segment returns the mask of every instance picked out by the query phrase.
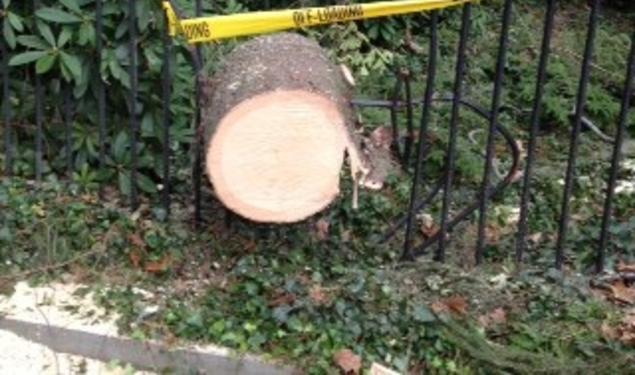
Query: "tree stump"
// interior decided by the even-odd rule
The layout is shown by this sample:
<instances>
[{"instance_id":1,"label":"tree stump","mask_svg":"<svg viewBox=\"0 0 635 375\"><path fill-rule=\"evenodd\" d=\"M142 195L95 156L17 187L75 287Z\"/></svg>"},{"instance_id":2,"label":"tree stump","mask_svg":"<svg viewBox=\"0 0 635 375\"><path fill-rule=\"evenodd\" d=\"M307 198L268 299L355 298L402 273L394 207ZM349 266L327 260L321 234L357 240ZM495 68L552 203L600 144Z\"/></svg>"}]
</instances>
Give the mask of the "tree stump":
<instances>
[{"instance_id":1,"label":"tree stump","mask_svg":"<svg viewBox=\"0 0 635 375\"><path fill-rule=\"evenodd\" d=\"M353 134L351 100L352 87L340 68L332 63L323 49L315 42L298 34L282 33L255 38L239 46L225 58L221 68L211 77L200 79L203 92L202 119L205 132L205 169L219 200L227 207L239 215L257 222L274 223L289 223L301 221L323 210L338 196L340 176L346 150L351 158L351 169L354 177L368 173Z\"/></svg>"}]
</instances>

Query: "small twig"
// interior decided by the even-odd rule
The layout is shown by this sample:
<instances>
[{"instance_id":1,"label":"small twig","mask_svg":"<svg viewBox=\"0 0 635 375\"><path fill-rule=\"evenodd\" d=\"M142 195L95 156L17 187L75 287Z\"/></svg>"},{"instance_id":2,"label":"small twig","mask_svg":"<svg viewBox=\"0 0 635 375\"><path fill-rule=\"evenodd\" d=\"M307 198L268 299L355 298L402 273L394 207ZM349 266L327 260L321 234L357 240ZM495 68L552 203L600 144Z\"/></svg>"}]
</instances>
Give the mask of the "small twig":
<instances>
[{"instance_id":1,"label":"small twig","mask_svg":"<svg viewBox=\"0 0 635 375\"><path fill-rule=\"evenodd\" d=\"M594 68L604 73L610 77L612 79L616 81L620 81L622 78L619 77L605 68L604 68L596 63L591 62L591 66ZM565 47L559 47L558 49L567 54L577 59L582 60L583 60L583 56Z\"/></svg>"},{"instance_id":2,"label":"small twig","mask_svg":"<svg viewBox=\"0 0 635 375\"><path fill-rule=\"evenodd\" d=\"M91 250L76 256L66 261L54 264L50 264L30 270L17 273L5 276L0 276L0 281L13 281L26 278L36 274L40 274L65 267L90 256L100 254L105 252L107 243L109 243L110 239L115 231L114 230L115 226L113 226L107 232L102 240L95 244Z\"/></svg>"},{"instance_id":3,"label":"small twig","mask_svg":"<svg viewBox=\"0 0 635 375\"><path fill-rule=\"evenodd\" d=\"M42 317L46 325L50 330L51 326L50 322L47 317L39 306L39 304L37 296L35 296L35 308L37 311ZM55 363L56 370L56 374L61 374L59 366L59 363L57 353L52 350L51 349Z\"/></svg>"}]
</instances>

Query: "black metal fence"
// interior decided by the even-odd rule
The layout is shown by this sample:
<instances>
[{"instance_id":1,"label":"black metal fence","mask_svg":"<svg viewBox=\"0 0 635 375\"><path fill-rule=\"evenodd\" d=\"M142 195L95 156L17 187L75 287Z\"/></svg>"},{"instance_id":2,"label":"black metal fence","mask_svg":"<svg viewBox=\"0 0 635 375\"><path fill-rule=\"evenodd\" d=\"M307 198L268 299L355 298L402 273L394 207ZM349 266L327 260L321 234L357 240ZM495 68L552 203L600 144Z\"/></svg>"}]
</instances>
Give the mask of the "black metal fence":
<instances>
[{"instance_id":1,"label":"black metal fence","mask_svg":"<svg viewBox=\"0 0 635 375\"><path fill-rule=\"evenodd\" d=\"M415 171L413 177L410 203L403 218L397 220L385 236L385 241L405 229L404 259L409 259L426 254L431 247L436 245L435 258L444 262L449 232L473 213L478 213L478 236L474 255L477 263L482 262L486 245L486 227L489 205L493 197L510 185L520 169L521 152L512 135L499 122L505 79L505 73L514 0L505 0L500 27L500 37L491 107L487 110L463 99L463 85L466 73L467 51L473 4L463 5L453 93L451 97L439 98L434 95L439 43L438 38L438 13L433 11L429 25L429 45L425 95L422 101L413 97L410 74L399 78L393 100L353 100L353 105L360 107L378 107L390 110L392 127L396 140L402 139L397 122L398 115L405 111L408 127L403 151L396 142L395 149L405 163L411 158L413 151L416 158ZM471 110L488 121L484 174L477 201L450 218L451 195L455 174L460 111ZM543 103L556 11L556 0L547 0L533 109L528 127L529 141L523 175L519 225L516 237L515 259L521 263L527 247L529 205ZM588 30L570 139L570 144L554 263L556 268L563 268L570 216L570 205L573 189L579 142L592 67L593 54L599 19L601 0L593 0L588 23ZM635 32L631 38L632 48L628 57L628 71L623 93L617 133L612 145L613 152L600 234L597 245L596 270L600 273L604 268L622 145L625 135L633 90L633 77L635 70ZM421 182L425 174L424 163L429 150L426 140L434 101L445 101L451 104L449 143L445 157L445 172L442 178L427 196L421 197ZM139 120L137 110L139 68L137 63L138 43L135 0L127 0L128 6L129 47L130 59L129 125L131 132L130 147L132 156L130 206L135 210L140 203L137 188ZM166 32L164 39L162 100L163 104L163 176L162 205L169 214L171 204L170 131L172 121L170 107L172 91L170 56L173 52L173 42ZM9 102L11 69L8 63L10 56L5 41L0 39L0 49L2 53L2 117L4 129L5 176L13 174L14 146L12 142L12 114ZM441 230L416 247L414 240L416 215L442 192ZM43 136L43 85L39 76L35 74L35 177L38 182L42 180ZM201 220L202 149L200 131L192 145L194 160L192 173L194 220L197 225ZM503 137L513 157L512 167L503 181L493 187L491 177L495 143L498 137ZM104 166L107 143L106 137L107 87L99 79L96 86L99 138L99 165ZM73 106L70 86L65 88L62 112L67 146L71 141L71 123L73 116ZM97 35L101 37L103 0L95 0L95 27ZM421 107L418 141L414 141L414 109L417 105ZM202 53L198 46L195 51L196 72L201 69ZM66 147L66 161L69 172L73 168L70 147ZM98 36L96 46L99 65L104 42ZM196 0L196 15L202 15L202 0ZM197 103L195 122L200 129L200 109ZM198 82L195 91L197 98L202 94ZM405 100L401 100L401 89L405 87ZM33 4L37 9L38 1L34 0Z\"/></svg>"}]
</instances>

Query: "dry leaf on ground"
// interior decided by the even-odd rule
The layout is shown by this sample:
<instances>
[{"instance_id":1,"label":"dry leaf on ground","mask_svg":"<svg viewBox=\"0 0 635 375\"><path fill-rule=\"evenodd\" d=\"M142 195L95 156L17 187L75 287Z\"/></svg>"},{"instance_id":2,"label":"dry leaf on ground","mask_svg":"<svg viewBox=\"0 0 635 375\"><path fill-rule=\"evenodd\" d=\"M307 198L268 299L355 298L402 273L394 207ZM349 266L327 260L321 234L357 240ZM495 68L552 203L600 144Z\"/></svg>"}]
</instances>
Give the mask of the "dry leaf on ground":
<instances>
[{"instance_id":1,"label":"dry leaf on ground","mask_svg":"<svg viewBox=\"0 0 635 375\"><path fill-rule=\"evenodd\" d=\"M502 308L498 308L488 313L483 315L478 318L479 323L485 328L488 328L493 326L502 325L507 322L507 316L505 310Z\"/></svg>"},{"instance_id":2,"label":"dry leaf on ground","mask_svg":"<svg viewBox=\"0 0 635 375\"><path fill-rule=\"evenodd\" d=\"M451 313L461 315L466 315L468 308L468 303L466 299L460 296L453 296L436 302L431 305L431 309L437 314L446 313Z\"/></svg>"},{"instance_id":3,"label":"dry leaf on ground","mask_svg":"<svg viewBox=\"0 0 635 375\"><path fill-rule=\"evenodd\" d=\"M352 374L356 375L359 374L362 365L361 361L361 357L357 355L348 349L344 349L334 354L334 361L337 366L346 374Z\"/></svg>"},{"instance_id":4,"label":"dry leaf on ground","mask_svg":"<svg viewBox=\"0 0 635 375\"><path fill-rule=\"evenodd\" d=\"M168 270L171 264L171 258L168 254L158 261L151 261L146 263L145 266L145 271L151 273L162 273Z\"/></svg>"},{"instance_id":5,"label":"dry leaf on ground","mask_svg":"<svg viewBox=\"0 0 635 375\"><path fill-rule=\"evenodd\" d=\"M309 292L309 296L313 303L317 305L326 305L330 303L330 297L325 289L320 286L315 285L311 288Z\"/></svg>"},{"instance_id":6,"label":"dry leaf on ground","mask_svg":"<svg viewBox=\"0 0 635 375\"><path fill-rule=\"evenodd\" d=\"M603 323L600 329L603 336L606 340L613 341L620 341L626 345L635 346L635 308L625 315L619 325L613 326L607 323Z\"/></svg>"},{"instance_id":7,"label":"dry leaf on ground","mask_svg":"<svg viewBox=\"0 0 635 375\"><path fill-rule=\"evenodd\" d=\"M612 292L613 298L617 301L622 303L631 304L635 303L635 288L626 285L623 280L619 280L614 284L610 286Z\"/></svg>"},{"instance_id":8,"label":"dry leaf on ground","mask_svg":"<svg viewBox=\"0 0 635 375\"><path fill-rule=\"evenodd\" d=\"M439 225L437 225L431 215L427 214L423 214L421 218L421 232L425 238L430 238L434 236L440 229Z\"/></svg>"},{"instance_id":9,"label":"dry leaf on ground","mask_svg":"<svg viewBox=\"0 0 635 375\"><path fill-rule=\"evenodd\" d=\"M130 260L132 264L135 268L139 268L141 262L142 256L139 250L135 248L130 251L129 256Z\"/></svg>"},{"instance_id":10,"label":"dry leaf on ground","mask_svg":"<svg viewBox=\"0 0 635 375\"><path fill-rule=\"evenodd\" d=\"M325 241L329 238L330 228L330 224L328 220L324 218L320 219L320 221L319 219L315 225L317 238L321 241Z\"/></svg>"},{"instance_id":11,"label":"dry leaf on ground","mask_svg":"<svg viewBox=\"0 0 635 375\"><path fill-rule=\"evenodd\" d=\"M138 233L133 233L135 234L131 234L128 238L131 244L139 248L144 248L146 244L144 240L142 238Z\"/></svg>"},{"instance_id":12,"label":"dry leaf on ground","mask_svg":"<svg viewBox=\"0 0 635 375\"><path fill-rule=\"evenodd\" d=\"M291 305L295 302L296 298L295 294L291 293L283 292L279 294L269 302L269 306L274 307L282 306L283 305Z\"/></svg>"},{"instance_id":13,"label":"dry leaf on ground","mask_svg":"<svg viewBox=\"0 0 635 375\"><path fill-rule=\"evenodd\" d=\"M621 273L635 273L635 264L627 264L622 261L620 261L617 266L617 271Z\"/></svg>"}]
</instances>

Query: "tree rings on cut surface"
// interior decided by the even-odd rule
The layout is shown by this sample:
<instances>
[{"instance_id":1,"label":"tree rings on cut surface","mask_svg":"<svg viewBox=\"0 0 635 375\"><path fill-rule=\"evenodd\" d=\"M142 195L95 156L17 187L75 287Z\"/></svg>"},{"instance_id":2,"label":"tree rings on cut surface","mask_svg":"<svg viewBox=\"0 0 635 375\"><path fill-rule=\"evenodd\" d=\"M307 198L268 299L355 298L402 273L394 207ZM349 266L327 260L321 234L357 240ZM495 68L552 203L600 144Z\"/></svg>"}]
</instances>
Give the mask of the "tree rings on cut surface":
<instances>
[{"instance_id":1,"label":"tree rings on cut surface","mask_svg":"<svg viewBox=\"0 0 635 375\"><path fill-rule=\"evenodd\" d=\"M218 198L224 205L239 215L257 222L286 223L301 221L325 209L339 194L340 173L343 166L345 151L351 144L351 132L348 124L351 116L349 84L343 75L341 68L331 62L322 48L314 41L298 35L284 33L255 38L241 45L227 56L221 69L210 79L203 79L202 86L205 98L202 113L206 139L205 151L206 171Z\"/></svg>"}]
</instances>

